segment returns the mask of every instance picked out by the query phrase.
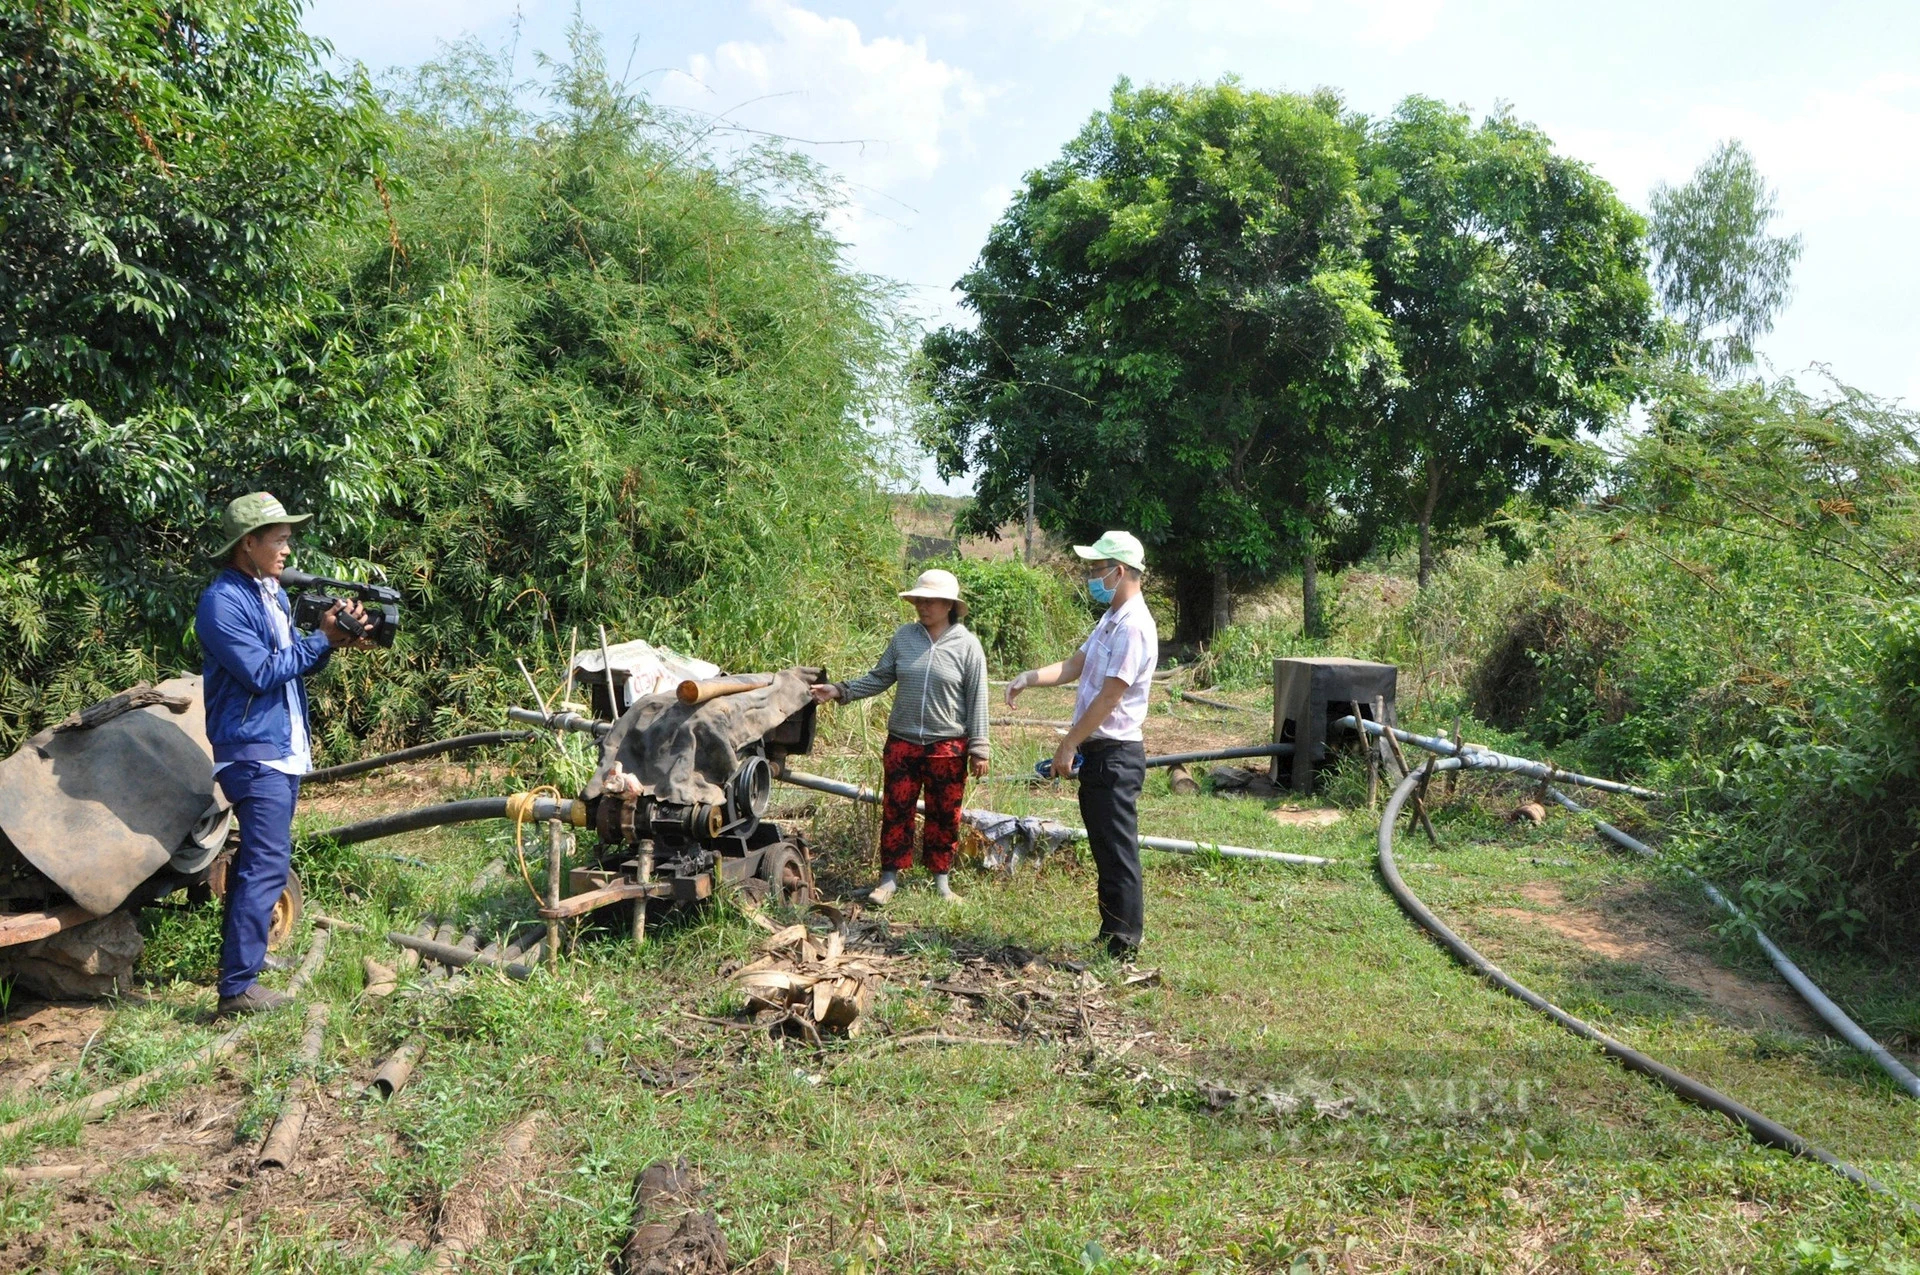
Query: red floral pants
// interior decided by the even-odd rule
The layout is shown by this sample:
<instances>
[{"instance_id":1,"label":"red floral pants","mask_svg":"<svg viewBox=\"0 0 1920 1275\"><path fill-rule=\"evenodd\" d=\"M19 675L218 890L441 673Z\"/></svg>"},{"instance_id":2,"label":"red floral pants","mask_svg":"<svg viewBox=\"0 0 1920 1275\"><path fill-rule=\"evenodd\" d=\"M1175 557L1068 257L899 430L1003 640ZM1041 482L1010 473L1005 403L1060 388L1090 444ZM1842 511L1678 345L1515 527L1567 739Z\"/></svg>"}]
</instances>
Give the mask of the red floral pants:
<instances>
[{"instance_id":1,"label":"red floral pants","mask_svg":"<svg viewBox=\"0 0 1920 1275\"><path fill-rule=\"evenodd\" d=\"M947 873L951 868L967 774L967 739L944 739L924 747L890 735L883 751L884 789L881 847L882 868L897 872L911 867L915 804L925 790L925 816L922 838L924 866L933 873Z\"/></svg>"}]
</instances>

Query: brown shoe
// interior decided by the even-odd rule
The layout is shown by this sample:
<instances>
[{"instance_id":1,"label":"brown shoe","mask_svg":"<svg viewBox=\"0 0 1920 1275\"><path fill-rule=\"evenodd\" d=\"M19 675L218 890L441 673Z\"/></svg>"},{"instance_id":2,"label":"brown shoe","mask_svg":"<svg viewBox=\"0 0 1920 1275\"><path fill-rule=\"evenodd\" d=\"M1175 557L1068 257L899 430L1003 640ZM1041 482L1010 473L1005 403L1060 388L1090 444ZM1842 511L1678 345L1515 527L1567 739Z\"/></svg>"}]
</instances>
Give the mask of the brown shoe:
<instances>
[{"instance_id":1,"label":"brown shoe","mask_svg":"<svg viewBox=\"0 0 1920 1275\"><path fill-rule=\"evenodd\" d=\"M285 993L264 988L255 983L238 995L221 998L218 1003L217 1015L222 1017L236 1015L262 1013L277 1009L292 1003L294 998Z\"/></svg>"}]
</instances>

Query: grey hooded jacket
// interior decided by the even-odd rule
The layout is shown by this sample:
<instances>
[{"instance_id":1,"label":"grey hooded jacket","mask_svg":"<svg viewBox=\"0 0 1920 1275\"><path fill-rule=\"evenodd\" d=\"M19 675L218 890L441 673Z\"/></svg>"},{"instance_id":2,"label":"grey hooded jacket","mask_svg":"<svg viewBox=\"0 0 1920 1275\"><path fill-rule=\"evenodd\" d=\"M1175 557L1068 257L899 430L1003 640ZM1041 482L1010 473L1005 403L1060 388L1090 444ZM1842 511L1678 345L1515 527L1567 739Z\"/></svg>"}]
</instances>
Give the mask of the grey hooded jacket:
<instances>
[{"instance_id":1,"label":"grey hooded jacket","mask_svg":"<svg viewBox=\"0 0 1920 1275\"><path fill-rule=\"evenodd\" d=\"M961 737L967 738L970 756L989 757L987 669L983 650L977 638L961 623L950 624L937 639L930 639L926 628L916 621L901 625L877 664L869 673L836 685L844 703L874 696L891 686L898 685L888 721L888 733L919 745Z\"/></svg>"}]
</instances>

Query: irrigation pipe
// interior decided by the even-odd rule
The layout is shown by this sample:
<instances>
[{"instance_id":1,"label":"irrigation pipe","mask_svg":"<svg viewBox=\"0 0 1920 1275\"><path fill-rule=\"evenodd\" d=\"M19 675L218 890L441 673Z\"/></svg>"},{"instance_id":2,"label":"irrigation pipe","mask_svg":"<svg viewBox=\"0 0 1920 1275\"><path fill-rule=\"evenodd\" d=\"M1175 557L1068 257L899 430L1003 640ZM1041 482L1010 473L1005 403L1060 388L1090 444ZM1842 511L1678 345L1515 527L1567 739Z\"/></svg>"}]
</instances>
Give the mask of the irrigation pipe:
<instances>
[{"instance_id":1,"label":"irrigation pipe","mask_svg":"<svg viewBox=\"0 0 1920 1275\"><path fill-rule=\"evenodd\" d=\"M330 840L339 845L347 845L433 827L511 817L510 797L489 797L425 806L319 831L313 836ZM537 822L555 819L570 821L578 804L570 800L539 799L532 802L527 820Z\"/></svg>"},{"instance_id":2,"label":"irrigation pipe","mask_svg":"<svg viewBox=\"0 0 1920 1275\"><path fill-rule=\"evenodd\" d=\"M1746 926L1778 972L1837 1035L1872 1060L1911 1096L1920 1099L1920 1079L1847 1015L1736 905L1714 886L1689 868L1680 865L1687 875L1700 884L1710 900ZM1569 812L1591 816L1597 831L1620 846L1642 856L1658 860L1661 856L1651 847L1596 816L1588 809L1557 789L1549 787L1548 795Z\"/></svg>"},{"instance_id":3,"label":"irrigation pipe","mask_svg":"<svg viewBox=\"0 0 1920 1275\"><path fill-rule=\"evenodd\" d=\"M1711 901L1745 925L1779 974L1838 1036L1873 1061L1907 1094L1920 1100L1920 1078L1877 1042L1818 987L1736 904L1693 870L1681 865L1688 876L1698 881ZM1433 753L1461 760L1469 768L1475 766L1471 758L1506 755L1436 737L1423 736L1367 722L1362 724L1369 733L1380 734L1390 729L1397 738ZM1536 763L1526 763L1533 768L1519 771L1536 778L1640 796L1658 796L1651 791L1556 771ZM1595 817L1596 830L1619 846L1650 859L1660 859L1658 852L1620 829ZM1591 816L1593 812L1556 788L1548 786L1547 793L1557 804L1574 813ZM1355 720L1350 714L1331 725L1352 729Z\"/></svg>"},{"instance_id":4,"label":"irrigation pipe","mask_svg":"<svg viewBox=\"0 0 1920 1275\"><path fill-rule=\"evenodd\" d=\"M303 786L333 782L399 764L442 754L529 740L536 735L531 731L496 731L469 734L431 742L360 760L313 771L302 777Z\"/></svg>"},{"instance_id":5,"label":"irrigation pipe","mask_svg":"<svg viewBox=\"0 0 1920 1275\"><path fill-rule=\"evenodd\" d=\"M1144 764L1149 768L1163 767L1201 761L1284 756L1293 756L1296 747L1289 742L1276 744L1256 745L1147 757Z\"/></svg>"},{"instance_id":6,"label":"irrigation pipe","mask_svg":"<svg viewBox=\"0 0 1920 1275\"><path fill-rule=\"evenodd\" d=\"M1314 866L1326 866L1340 861L1317 856L1301 855L1253 848L1142 835L1138 839L1140 846L1176 853L1191 854L1210 852L1226 857ZM803 772L786 770L777 777L791 785L872 804L882 804L882 797L868 788ZM1012 817L981 809L962 809L961 817L976 826L980 820L1001 821ZM1088 836L1085 828L1070 828L1066 830L1071 838L1084 839ZM924 813L924 802L916 803L916 809Z\"/></svg>"},{"instance_id":7,"label":"irrigation pipe","mask_svg":"<svg viewBox=\"0 0 1920 1275\"><path fill-rule=\"evenodd\" d=\"M1443 923L1408 887L1398 872L1392 849L1394 830L1404 806L1421 780L1419 771L1402 778L1383 810L1378 831L1378 866L1387 887L1406 913L1436 938L1455 958L1486 977L1502 990L1549 1017L1567 1031L1600 1046L1607 1055L1624 1066L1652 1078L1689 1103L1735 1120L1756 1142L1823 1163L1854 1182L1899 1201L1912 1212L1920 1213L1920 1209L1868 1174L1758 1112L1628 1046L1550 1002L1505 973ZM1484 769L1526 774L1545 769L1537 763L1478 749L1436 761L1431 770Z\"/></svg>"},{"instance_id":8,"label":"irrigation pipe","mask_svg":"<svg viewBox=\"0 0 1920 1275\"><path fill-rule=\"evenodd\" d=\"M247 1018L215 1039L182 1058L162 1065L109 1088L44 1111L28 1115L0 1127L0 1143L41 1125L75 1116L86 1122L102 1118L109 1109L177 1071L206 1062L216 1061L232 1053L265 1016L257 1015ZM287 985L287 993L298 997L324 962L331 936L330 929L316 927L308 952Z\"/></svg>"}]
</instances>

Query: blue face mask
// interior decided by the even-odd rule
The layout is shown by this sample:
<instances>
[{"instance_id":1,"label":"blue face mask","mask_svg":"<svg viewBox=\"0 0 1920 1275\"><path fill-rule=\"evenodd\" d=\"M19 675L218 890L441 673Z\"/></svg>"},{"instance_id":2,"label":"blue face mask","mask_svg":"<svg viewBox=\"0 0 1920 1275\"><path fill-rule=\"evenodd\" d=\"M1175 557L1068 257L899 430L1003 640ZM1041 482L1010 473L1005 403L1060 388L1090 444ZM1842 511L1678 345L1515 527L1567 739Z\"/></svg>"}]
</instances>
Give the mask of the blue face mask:
<instances>
[{"instance_id":1,"label":"blue face mask","mask_svg":"<svg viewBox=\"0 0 1920 1275\"><path fill-rule=\"evenodd\" d=\"M1091 597L1094 601L1103 605L1110 604L1114 597L1114 590L1105 583L1105 575L1091 578L1087 582L1087 587Z\"/></svg>"}]
</instances>

